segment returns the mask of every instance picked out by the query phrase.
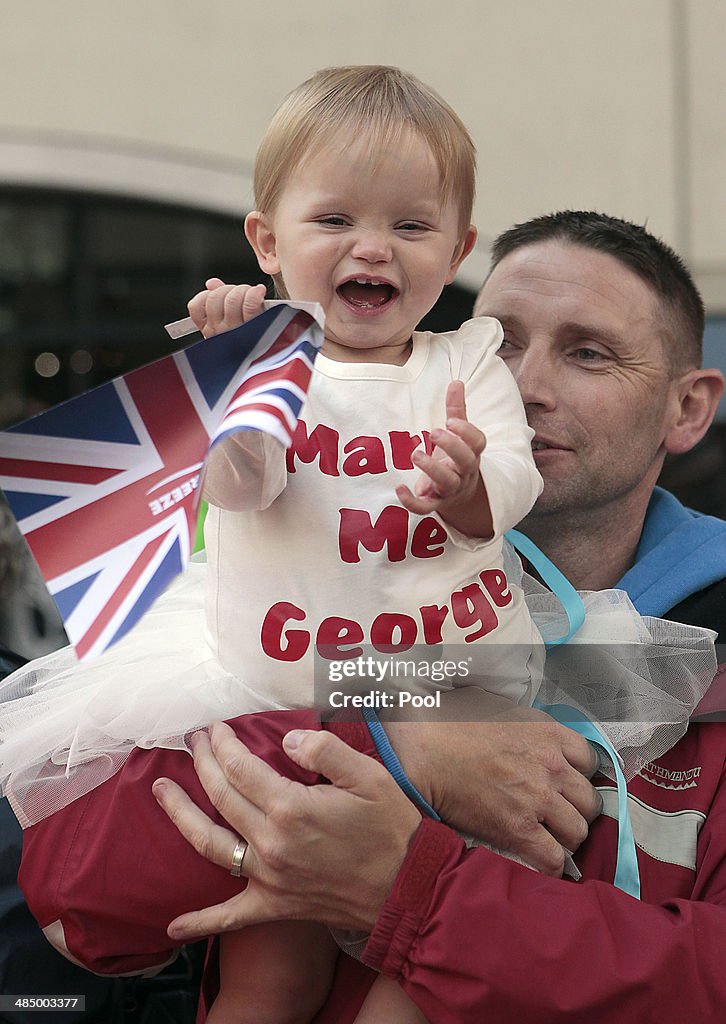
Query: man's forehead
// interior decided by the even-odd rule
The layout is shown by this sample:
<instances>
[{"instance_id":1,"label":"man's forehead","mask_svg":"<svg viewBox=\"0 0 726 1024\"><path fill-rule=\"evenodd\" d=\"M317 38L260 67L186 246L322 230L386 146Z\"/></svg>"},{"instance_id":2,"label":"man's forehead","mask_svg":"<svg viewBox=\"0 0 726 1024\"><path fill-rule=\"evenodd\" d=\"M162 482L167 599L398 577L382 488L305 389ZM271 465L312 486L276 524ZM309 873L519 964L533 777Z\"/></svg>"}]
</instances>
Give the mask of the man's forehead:
<instances>
[{"instance_id":1,"label":"man's forehead","mask_svg":"<svg viewBox=\"0 0 726 1024\"><path fill-rule=\"evenodd\" d=\"M599 319L609 320L614 325L622 320L656 323L658 302L652 290L638 275L612 256L581 245L555 240L519 247L503 258L487 278L477 298L474 311L478 315L502 316L506 313L525 315L558 315L571 321Z\"/></svg>"}]
</instances>

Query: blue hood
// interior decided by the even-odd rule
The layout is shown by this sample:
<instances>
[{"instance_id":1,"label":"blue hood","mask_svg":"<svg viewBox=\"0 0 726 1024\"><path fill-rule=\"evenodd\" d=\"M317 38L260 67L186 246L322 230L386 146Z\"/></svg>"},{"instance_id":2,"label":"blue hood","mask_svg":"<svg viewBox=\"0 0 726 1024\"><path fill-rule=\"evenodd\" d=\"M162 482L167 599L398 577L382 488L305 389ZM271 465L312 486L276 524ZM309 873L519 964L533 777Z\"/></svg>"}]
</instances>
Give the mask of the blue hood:
<instances>
[{"instance_id":1,"label":"blue hood","mask_svg":"<svg viewBox=\"0 0 726 1024\"><path fill-rule=\"evenodd\" d=\"M640 614L662 617L671 609L689 596L726 577L726 521L698 513L685 507L672 495L660 488L655 488L647 512L643 531L636 555L636 563L620 580L618 586L626 590Z\"/></svg>"}]
</instances>

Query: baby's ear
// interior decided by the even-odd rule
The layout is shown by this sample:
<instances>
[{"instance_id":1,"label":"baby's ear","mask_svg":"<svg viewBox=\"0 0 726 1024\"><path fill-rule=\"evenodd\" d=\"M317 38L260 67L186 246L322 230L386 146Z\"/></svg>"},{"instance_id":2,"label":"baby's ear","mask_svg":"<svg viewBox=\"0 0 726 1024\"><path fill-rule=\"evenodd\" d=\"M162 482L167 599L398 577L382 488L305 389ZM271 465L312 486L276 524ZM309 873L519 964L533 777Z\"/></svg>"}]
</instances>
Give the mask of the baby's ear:
<instances>
[{"instance_id":1,"label":"baby's ear","mask_svg":"<svg viewBox=\"0 0 726 1024\"><path fill-rule=\"evenodd\" d=\"M280 273L280 266L276 251L276 239L272 225L268 217L259 211L252 211L245 219L245 234L255 253L260 267L263 272L272 276Z\"/></svg>"},{"instance_id":2,"label":"baby's ear","mask_svg":"<svg viewBox=\"0 0 726 1024\"><path fill-rule=\"evenodd\" d=\"M452 256L452 260L446 280L446 284L450 284L453 280L461 264L472 250L475 244L477 236L477 230L473 224L469 226L463 237L459 242Z\"/></svg>"}]
</instances>

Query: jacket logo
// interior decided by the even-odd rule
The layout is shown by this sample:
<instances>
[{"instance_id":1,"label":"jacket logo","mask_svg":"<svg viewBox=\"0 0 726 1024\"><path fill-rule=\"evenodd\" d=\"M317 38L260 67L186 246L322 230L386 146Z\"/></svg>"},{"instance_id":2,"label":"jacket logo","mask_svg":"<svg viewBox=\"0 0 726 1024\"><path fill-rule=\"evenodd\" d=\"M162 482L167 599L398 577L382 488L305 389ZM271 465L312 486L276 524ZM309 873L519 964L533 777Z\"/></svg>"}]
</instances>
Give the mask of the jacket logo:
<instances>
[{"instance_id":1,"label":"jacket logo","mask_svg":"<svg viewBox=\"0 0 726 1024\"><path fill-rule=\"evenodd\" d=\"M639 775L646 781L661 788L672 790L681 790L691 788L695 788L703 766L698 766L683 770L670 770L663 767L654 762L647 762L640 770Z\"/></svg>"}]
</instances>

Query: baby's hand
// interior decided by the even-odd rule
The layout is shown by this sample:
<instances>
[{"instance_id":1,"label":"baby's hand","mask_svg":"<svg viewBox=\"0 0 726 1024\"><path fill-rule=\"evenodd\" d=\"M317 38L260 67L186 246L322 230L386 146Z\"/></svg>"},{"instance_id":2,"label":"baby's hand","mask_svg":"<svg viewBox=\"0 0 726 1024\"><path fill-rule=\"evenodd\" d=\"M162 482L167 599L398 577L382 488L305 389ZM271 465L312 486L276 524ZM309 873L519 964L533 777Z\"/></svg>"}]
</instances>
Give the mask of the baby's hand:
<instances>
[{"instance_id":1,"label":"baby's hand","mask_svg":"<svg viewBox=\"0 0 726 1024\"><path fill-rule=\"evenodd\" d=\"M424 515L436 510L442 519L468 536L487 538L493 535L491 511L480 469L480 457L486 445L485 435L467 419L463 381L453 381L448 387L446 397L446 428L434 430L430 436L436 447L432 456L419 449L413 453L412 461L424 474L416 484L415 495L405 484L395 488L400 503L413 514Z\"/></svg>"},{"instance_id":2,"label":"baby's hand","mask_svg":"<svg viewBox=\"0 0 726 1024\"><path fill-rule=\"evenodd\" d=\"M262 312L267 288L262 284L252 286L243 284L239 285L228 285L218 278L211 278L205 282L205 289L197 294L188 304L188 311L196 326L206 338L231 330L248 321Z\"/></svg>"}]
</instances>

